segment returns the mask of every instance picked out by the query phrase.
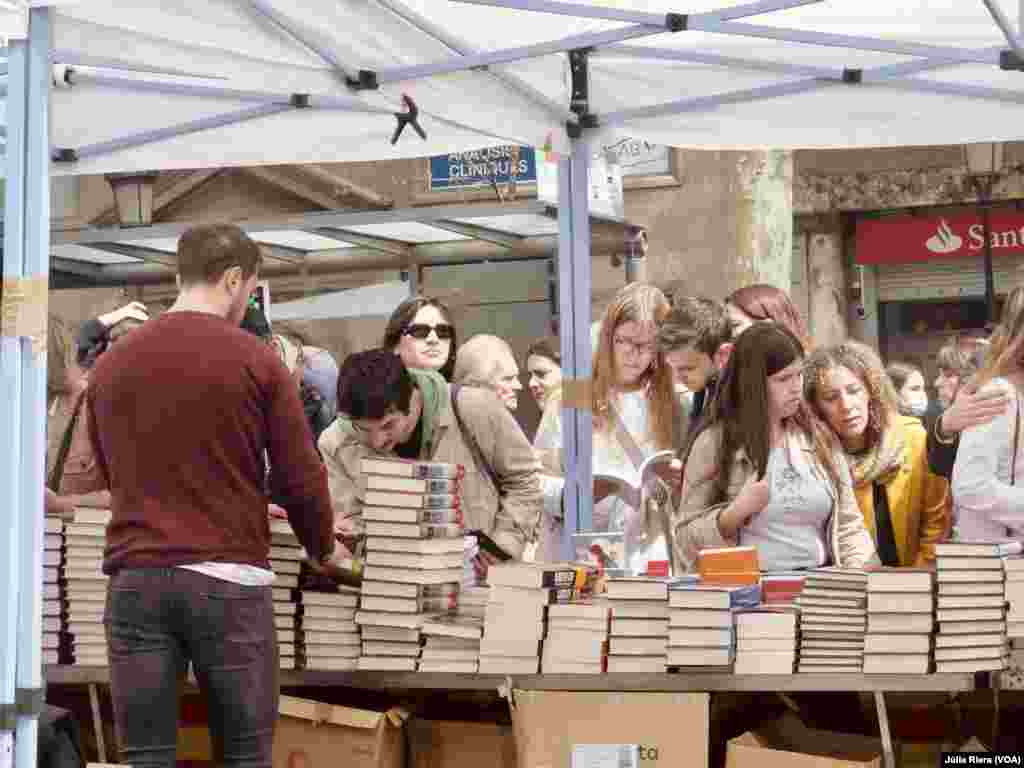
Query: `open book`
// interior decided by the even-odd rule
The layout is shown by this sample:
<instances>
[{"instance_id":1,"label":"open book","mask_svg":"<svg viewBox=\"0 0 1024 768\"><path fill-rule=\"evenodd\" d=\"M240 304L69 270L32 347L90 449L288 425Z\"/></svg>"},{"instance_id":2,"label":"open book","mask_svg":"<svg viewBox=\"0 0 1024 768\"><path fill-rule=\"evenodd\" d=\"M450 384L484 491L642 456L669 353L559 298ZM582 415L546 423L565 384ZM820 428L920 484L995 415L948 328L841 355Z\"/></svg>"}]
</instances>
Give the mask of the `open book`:
<instances>
[{"instance_id":1,"label":"open book","mask_svg":"<svg viewBox=\"0 0 1024 768\"><path fill-rule=\"evenodd\" d=\"M672 475L678 475L681 469L678 463L673 467L672 465L676 458L675 452L671 450L663 450L655 453L644 460L639 469L639 483L635 485L629 480L619 475L603 473L594 473L595 489L604 483L609 491L607 495L619 497L633 509L640 509L645 492L651 493L657 485L656 480L660 479L665 483L671 485Z\"/></svg>"}]
</instances>

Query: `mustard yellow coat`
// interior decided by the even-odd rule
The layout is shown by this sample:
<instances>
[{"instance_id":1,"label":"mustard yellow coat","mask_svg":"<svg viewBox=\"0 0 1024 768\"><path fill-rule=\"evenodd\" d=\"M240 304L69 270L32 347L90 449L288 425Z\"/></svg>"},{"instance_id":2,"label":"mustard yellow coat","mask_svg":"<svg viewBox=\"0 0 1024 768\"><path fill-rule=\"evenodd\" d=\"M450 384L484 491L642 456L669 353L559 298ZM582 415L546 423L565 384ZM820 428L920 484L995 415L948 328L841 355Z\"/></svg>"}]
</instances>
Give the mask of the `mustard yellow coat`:
<instances>
[{"instance_id":1,"label":"mustard yellow coat","mask_svg":"<svg viewBox=\"0 0 1024 768\"><path fill-rule=\"evenodd\" d=\"M933 563L935 558L935 544L947 536L951 517L951 497L948 480L929 472L926 450L926 432L920 421L914 417L898 416L892 428L902 431L905 446L902 466L891 475L885 486L899 559L900 566L922 567ZM877 542L872 484L867 483L855 487L855 495L867 528Z\"/></svg>"}]
</instances>

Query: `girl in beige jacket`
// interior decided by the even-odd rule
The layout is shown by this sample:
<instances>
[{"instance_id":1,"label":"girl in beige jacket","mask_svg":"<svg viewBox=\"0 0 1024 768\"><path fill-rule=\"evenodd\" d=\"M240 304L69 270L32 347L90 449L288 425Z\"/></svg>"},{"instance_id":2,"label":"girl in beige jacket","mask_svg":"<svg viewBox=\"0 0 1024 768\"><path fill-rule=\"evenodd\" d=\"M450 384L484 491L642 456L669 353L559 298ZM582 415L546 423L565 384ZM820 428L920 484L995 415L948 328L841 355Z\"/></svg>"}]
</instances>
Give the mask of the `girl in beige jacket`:
<instances>
[{"instance_id":1,"label":"girl in beige jacket","mask_svg":"<svg viewBox=\"0 0 1024 768\"><path fill-rule=\"evenodd\" d=\"M857 505L845 456L830 430L814 417L803 398L804 350L799 340L787 329L771 322L752 325L739 336L703 430L696 437L685 460L681 503L672 527L677 559L692 571L701 548L756 545L762 571L804 569L832 565L857 569L876 561L875 549Z\"/></svg>"}]
</instances>

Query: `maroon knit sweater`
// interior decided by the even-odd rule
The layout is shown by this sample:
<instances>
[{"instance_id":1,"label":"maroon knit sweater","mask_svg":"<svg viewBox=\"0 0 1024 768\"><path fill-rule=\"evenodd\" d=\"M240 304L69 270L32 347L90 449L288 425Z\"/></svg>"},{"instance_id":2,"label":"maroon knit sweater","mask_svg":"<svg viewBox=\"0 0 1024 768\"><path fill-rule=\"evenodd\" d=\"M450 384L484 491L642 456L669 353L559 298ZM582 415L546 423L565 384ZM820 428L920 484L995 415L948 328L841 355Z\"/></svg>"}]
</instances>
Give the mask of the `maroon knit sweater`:
<instances>
[{"instance_id":1,"label":"maroon knit sweater","mask_svg":"<svg viewBox=\"0 0 1024 768\"><path fill-rule=\"evenodd\" d=\"M124 568L167 567L209 561L250 564L266 568L269 542L264 452L268 452L275 498L283 499L292 527L311 557L316 558L333 550L333 519L325 472L315 450L296 384L271 348L255 336L214 315L197 312L173 312L150 321L112 346L99 360L91 376L87 397L91 440L112 495L112 520L108 528L103 571L108 574Z\"/></svg>"}]
</instances>

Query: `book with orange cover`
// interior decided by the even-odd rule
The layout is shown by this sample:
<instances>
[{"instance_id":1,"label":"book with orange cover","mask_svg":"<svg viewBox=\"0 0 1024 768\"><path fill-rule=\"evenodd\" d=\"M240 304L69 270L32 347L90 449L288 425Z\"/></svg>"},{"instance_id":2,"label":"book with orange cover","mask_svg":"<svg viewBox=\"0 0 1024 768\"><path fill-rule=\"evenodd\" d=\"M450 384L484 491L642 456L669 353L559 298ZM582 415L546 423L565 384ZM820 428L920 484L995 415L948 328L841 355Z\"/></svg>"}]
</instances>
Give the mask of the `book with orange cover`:
<instances>
[{"instance_id":1,"label":"book with orange cover","mask_svg":"<svg viewBox=\"0 0 1024 768\"><path fill-rule=\"evenodd\" d=\"M755 584L760 582L760 570L756 547L749 546L745 547L727 547L703 549L697 555L697 571L704 584Z\"/></svg>"}]
</instances>

